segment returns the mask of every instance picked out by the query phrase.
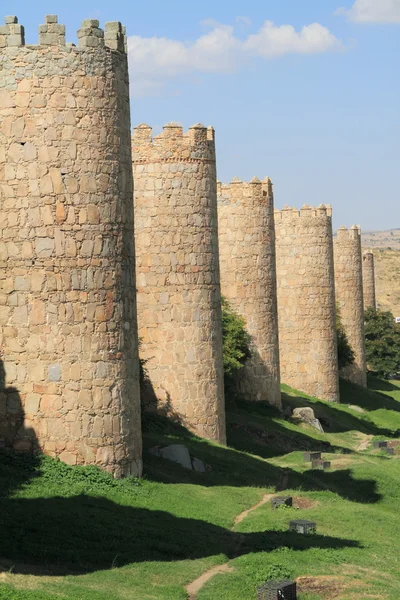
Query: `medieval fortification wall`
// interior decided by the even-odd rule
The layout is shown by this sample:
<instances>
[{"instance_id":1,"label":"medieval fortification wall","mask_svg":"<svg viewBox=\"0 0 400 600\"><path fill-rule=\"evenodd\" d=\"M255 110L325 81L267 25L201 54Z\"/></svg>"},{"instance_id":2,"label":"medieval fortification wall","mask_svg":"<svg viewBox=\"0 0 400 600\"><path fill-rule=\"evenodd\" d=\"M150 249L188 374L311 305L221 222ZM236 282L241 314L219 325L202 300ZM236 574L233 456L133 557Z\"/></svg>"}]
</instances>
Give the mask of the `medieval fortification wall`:
<instances>
[{"instance_id":1,"label":"medieval fortification wall","mask_svg":"<svg viewBox=\"0 0 400 600\"><path fill-rule=\"evenodd\" d=\"M39 46L25 46L23 29L15 17L8 17L0 30L0 341L5 372L1 377L0 441L20 449L38 447L70 464L96 464L118 476L141 473L140 401L139 397L132 197L133 193L128 75L124 31L119 22L107 23L104 34L96 20L84 21L78 35L78 48L65 44L65 28L50 14L40 29Z\"/></svg>"},{"instance_id":2,"label":"medieval fortification wall","mask_svg":"<svg viewBox=\"0 0 400 600\"><path fill-rule=\"evenodd\" d=\"M363 254L362 261L363 294L364 300L364 309L371 308L377 309L376 308L375 267L374 262L374 254L369 251Z\"/></svg>"},{"instance_id":3,"label":"medieval fortification wall","mask_svg":"<svg viewBox=\"0 0 400 600\"><path fill-rule=\"evenodd\" d=\"M247 330L251 337L251 349L252 355L240 375L239 392L250 401L266 401L278 407L281 405L278 332L276 280L275 242L273 196L272 182L268 177L263 183L255 177L249 184L235 179L228 185L218 184L218 223L221 281L222 294L230 304L246 321Z\"/></svg>"},{"instance_id":4,"label":"medieval fortification wall","mask_svg":"<svg viewBox=\"0 0 400 600\"><path fill-rule=\"evenodd\" d=\"M334 243L335 295L343 327L355 356L354 364L344 367L341 371L341 376L358 385L366 387L367 383L367 374L365 340L363 294L361 235L360 230L356 225L347 230L344 226L339 229Z\"/></svg>"},{"instance_id":5,"label":"medieval fortification wall","mask_svg":"<svg viewBox=\"0 0 400 600\"><path fill-rule=\"evenodd\" d=\"M300 210L289 208L275 211L279 340L281 375L282 382L310 395L334 402L339 402L339 393L337 347L335 321L335 300L331 208L323 205L317 208L305 206Z\"/></svg>"},{"instance_id":6,"label":"medieval fortification wall","mask_svg":"<svg viewBox=\"0 0 400 600\"><path fill-rule=\"evenodd\" d=\"M84 21L78 33L78 47L65 42L65 28L50 14L39 28L39 45L25 45L24 30L15 17L7 17L0 29L0 445L20 450L43 451L70 464L96 464L118 476L141 474L141 439L138 346L138 320L142 355L148 375L144 401L150 407L163 408L200 436L226 443L218 236L217 191L214 129L195 124L186 134L175 122L165 126L161 134L153 138L150 126L139 125L130 138L129 88L125 30L119 22L107 23L103 32L96 20ZM274 212L272 183L255 179L248 183L237 181L219 187L219 218L223 293L245 320L252 339L252 356L244 370L240 390L248 399L280 405L280 370L283 382L311 395L339 402L331 207L285 209ZM365 386L365 354L362 347L363 316L361 270L363 266L365 306L376 306L373 254L361 255L359 231L340 231L336 245L336 278L343 323L357 356L357 373L348 376ZM133 211L137 214L135 237Z\"/></svg>"},{"instance_id":7,"label":"medieval fortification wall","mask_svg":"<svg viewBox=\"0 0 400 600\"><path fill-rule=\"evenodd\" d=\"M178 415L184 424L201 436L224 443L226 439L225 424L219 263L218 254L216 170L214 131L195 124L185 135L181 126L171 123L165 127L160 135L152 138L152 129L144 124L135 128L133 139L133 148L135 191L135 233L137 256L137 288L139 335L141 342L141 355L145 361L150 381L145 400Z\"/></svg>"}]
</instances>

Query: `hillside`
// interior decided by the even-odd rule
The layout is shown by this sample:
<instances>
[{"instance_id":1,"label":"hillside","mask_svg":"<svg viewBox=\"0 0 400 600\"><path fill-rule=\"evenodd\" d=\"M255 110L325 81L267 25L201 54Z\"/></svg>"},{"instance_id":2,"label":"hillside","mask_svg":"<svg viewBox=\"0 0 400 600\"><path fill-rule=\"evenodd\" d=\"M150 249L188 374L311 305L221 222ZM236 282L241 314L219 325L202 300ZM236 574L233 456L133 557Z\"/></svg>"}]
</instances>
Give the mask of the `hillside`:
<instances>
[{"instance_id":1,"label":"hillside","mask_svg":"<svg viewBox=\"0 0 400 600\"><path fill-rule=\"evenodd\" d=\"M400 250L400 229L390 229L392 230L374 231L362 231L363 245L367 248L373 249L377 248L390 249L395 249Z\"/></svg>"},{"instance_id":2,"label":"hillside","mask_svg":"<svg viewBox=\"0 0 400 600\"><path fill-rule=\"evenodd\" d=\"M378 306L384 310L390 310L396 316L400 316L400 250L378 249L374 249L375 261L376 283L376 290Z\"/></svg>"},{"instance_id":3,"label":"hillside","mask_svg":"<svg viewBox=\"0 0 400 600\"><path fill-rule=\"evenodd\" d=\"M291 407L311 405L325 427L325 434L285 418L266 405L241 403L228 406L228 449L199 439L180 427L153 416L144 418L145 479L116 481L93 467L74 468L47 457L37 459L0 453L0 566L0 599L5 600L220 600L255 600L257 586L271 578L297 577L301 600L357 600L368 597L396 600L400 597L400 524L398 520L400 453L392 457L373 448L374 439L391 439L392 446L400 451L400 440L396 440L400 426L400 386L370 378L370 391L342 382L342 398L352 404L333 405L301 395L284 386L284 406ZM149 453L152 446L183 442L207 467L203 474L190 471ZM301 455L306 450L321 450L333 466L329 471L312 471ZM296 517L316 521L317 533L308 537L288 531L288 522ZM271 511L270 497L280 493L293 495L295 507Z\"/></svg>"},{"instance_id":4,"label":"hillside","mask_svg":"<svg viewBox=\"0 0 400 600\"><path fill-rule=\"evenodd\" d=\"M376 290L378 306L384 310L390 310L396 316L400 316L400 229L395 229L384 231L362 231L362 241L364 250L370 249L373 250L375 257L376 281Z\"/></svg>"}]
</instances>

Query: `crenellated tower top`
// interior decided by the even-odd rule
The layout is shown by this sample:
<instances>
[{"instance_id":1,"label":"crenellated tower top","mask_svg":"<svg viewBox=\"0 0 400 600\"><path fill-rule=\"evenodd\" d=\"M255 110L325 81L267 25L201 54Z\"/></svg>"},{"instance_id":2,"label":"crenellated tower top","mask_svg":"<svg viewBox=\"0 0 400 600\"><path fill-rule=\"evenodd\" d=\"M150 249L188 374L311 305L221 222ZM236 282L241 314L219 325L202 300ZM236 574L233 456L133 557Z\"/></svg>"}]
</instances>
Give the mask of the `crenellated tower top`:
<instances>
[{"instance_id":1,"label":"crenellated tower top","mask_svg":"<svg viewBox=\"0 0 400 600\"><path fill-rule=\"evenodd\" d=\"M361 229L359 225L352 225L349 230L344 226L340 227L337 231L336 238L337 243L344 243L348 241L354 240L361 241Z\"/></svg>"},{"instance_id":2,"label":"crenellated tower top","mask_svg":"<svg viewBox=\"0 0 400 600\"><path fill-rule=\"evenodd\" d=\"M313 220L317 218L325 217L332 218L332 207L329 205L321 204L317 207L314 207L304 204L299 211L296 207L283 206L283 209L275 209L275 221L288 223L288 222L306 219Z\"/></svg>"},{"instance_id":3,"label":"crenellated tower top","mask_svg":"<svg viewBox=\"0 0 400 600\"><path fill-rule=\"evenodd\" d=\"M180 162L215 161L215 133L213 127L206 127L200 124L196 124L189 128L188 132L184 133L183 128L179 123L171 122L164 126L162 133L154 137L152 127L142 124L134 128L132 140L133 150L133 160L135 164L164 161L169 162L182 161Z\"/></svg>"},{"instance_id":4,"label":"crenellated tower top","mask_svg":"<svg viewBox=\"0 0 400 600\"><path fill-rule=\"evenodd\" d=\"M127 49L126 28L118 21L105 23L105 31L99 27L99 21L95 19L89 19L82 22L81 28L78 32L78 48L74 44L66 43L66 34L65 25L59 24L57 15L45 15L45 23L39 26L39 44L26 46L29 49L36 49L42 47L60 47L70 51L76 51L101 48L107 48L111 50L126 53ZM25 47L25 37L24 27L18 23L18 18L15 16L7 16L5 19L5 25L0 26L0 51L11 48Z\"/></svg>"},{"instance_id":5,"label":"crenellated tower top","mask_svg":"<svg viewBox=\"0 0 400 600\"><path fill-rule=\"evenodd\" d=\"M258 203L273 206L273 187L271 179L268 177L261 181L258 177L254 177L250 182L244 182L235 176L229 184L224 184L219 181L217 185L218 201L221 204L229 204L244 203L247 201L251 203Z\"/></svg>"}]
</instances>

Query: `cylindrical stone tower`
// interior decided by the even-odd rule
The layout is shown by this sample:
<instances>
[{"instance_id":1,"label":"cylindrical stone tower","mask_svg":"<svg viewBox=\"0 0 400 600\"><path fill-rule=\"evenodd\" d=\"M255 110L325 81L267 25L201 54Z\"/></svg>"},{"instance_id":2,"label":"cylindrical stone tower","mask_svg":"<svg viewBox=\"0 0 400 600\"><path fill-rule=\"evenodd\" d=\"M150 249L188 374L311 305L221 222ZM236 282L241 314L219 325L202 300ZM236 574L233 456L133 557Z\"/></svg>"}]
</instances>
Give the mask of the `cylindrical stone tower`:
<instances>
[{"instance_id":1,"label":"cylindrical stone tower","mask_svg":"<svg viewBox=\"0 0 400 600\"><path fill-rule=\"evenodd\" d=\"M222 294L230 304L246 321L247 330L251 337L251 356L241 373L238 384L240 393L249 401L265 401L277 407L281 407L278 331L276 278L274 217L272 183L268 177L263 183L255 177L250 183L244 183L235 178L229 185L218 185L218 221L221 285Z\"/></svg>"},{"instance_id":2,"label":"cylindrical stone tower","mask_svg":"<svg viewBox=\"0 0 400 600\"><path fill-rule=\"evenodd\" d=\"M279 340L281 375L282 382L310 395L329 401L339 402L338 362L335 317L335 303L331 207L322 205L317 208L306 206L299 210L286 207L280 211L275 212L278 306Z\"/></svg>"},{"instance_id":3,"label":"cylindrical stone tower","mask_svg":"<svg viewBox=\"0 0 400 600\"><path fill-rule=\"evenodd\" d=\"M354 364L344 367L339 374L346 379L363 387L367 387L367 374L364 325L362 266L361 234L358 226L354 226L349 230L342 226L337 232L337 236L334 242L334 260L336 301L340 312L341 321L349 343L355 355Z\"/></svg>"},{"instance_id":4,"label":"cylindrical stone tower","mask_svg":"<svg viewBox=\"0 0 400 600\"><path fill-rule=\"evenodd\" d=\"M376 299L375 276L374 254L370 251L363 253L362 262L363 292L364 300L364 309L371 308L376 309Z\"/></svg>"},{"instance_id":5,"label":"cylindrical stone tower","mask_svg":"<svg viewBox=\"0 0 400 600\"><path fill-rule=\"evenodd\" d=\"M25 46L22 28L15 17L7 17L5 26L0 27L0 229L1 298L0 313L0 339L6 378L2 383L1 400L7 406L8 416L1 423L0 440L19 449L29 449L34 445L70 464L96 464L118 476L141 474L141 438L132 200L133 188L131 151L128 68L123 28L116 22L106 24L105 37L96 20L85 20L78 34L79 48L65 44L65 31L55 15L49 15L40 29L40 45Z\"/></svg>"},{"instance_id":6,"label":"cylindrical stone tower","mask_svg":"<svg viewBox=\"0 0 400 600\"><path fill-rule=\"evenodd\" d=\"M152 129L144 124L135 128L133 139L133 156L134 164L138 307L139 336L141 340L141 354L144 359L151 384L148 388L144 402L175 415L188 427L199 435L222 443L226 442L223 379L222 338L218 252L216 170L214 131L197 124L184 134L181 126L171 123L165 127L160 135L152 139Z\"/></svg>"}]
</instances>

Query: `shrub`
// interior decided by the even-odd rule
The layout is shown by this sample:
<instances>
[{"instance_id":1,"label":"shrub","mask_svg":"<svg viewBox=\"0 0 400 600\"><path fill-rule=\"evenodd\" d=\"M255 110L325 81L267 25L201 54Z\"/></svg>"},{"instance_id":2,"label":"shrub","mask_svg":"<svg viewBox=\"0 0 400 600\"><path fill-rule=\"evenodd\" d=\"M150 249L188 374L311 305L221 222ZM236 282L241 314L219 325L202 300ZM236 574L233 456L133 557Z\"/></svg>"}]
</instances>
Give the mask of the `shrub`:
<instances>
[{"instance_id":1,"label":"shrub","mask_svg":"<svg viewBox=\"0 0 400 600\"><path fill-rule=\"evenodd\" d=\"M372 308L368 308L365 313L366 358L369 370L375 373L382 378L388 379L400 370L400 329L391 312L378 310Z\"/></svg>"},{"instance_id":2,"label":"shrub","mask_svg":"<svg viewBox=\"0 0 400 600\"><path fill-rule=\"evenodd\" d=\"M337 344L338 360L339 370L354 363L355 355L353 350L349 342L341 320L340 308L338 304L336 306L336 322Z\"/></svg>"},{"instance_id":3,"label":"shrub","mask_svg":"<svg viewBox=\"0 0 400 600\"><path fill-rule=\"evenodd\" d=\"M250 349L250 337L245 328L245 321L239 314L234 311L225 298L222 298L222 324L223 346L223 360L225 384L226 387L232 386L233 382L251 354Z\"/></svg>"}]
</instances>

